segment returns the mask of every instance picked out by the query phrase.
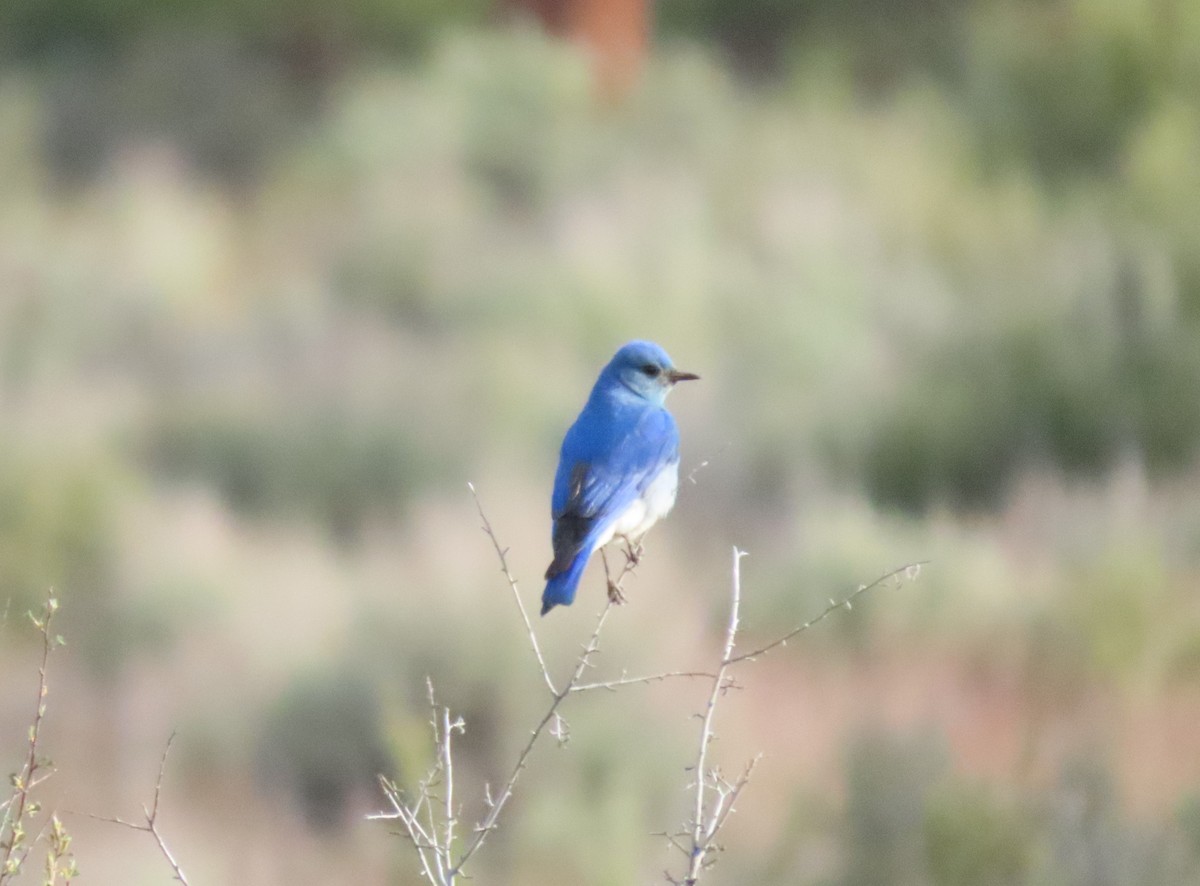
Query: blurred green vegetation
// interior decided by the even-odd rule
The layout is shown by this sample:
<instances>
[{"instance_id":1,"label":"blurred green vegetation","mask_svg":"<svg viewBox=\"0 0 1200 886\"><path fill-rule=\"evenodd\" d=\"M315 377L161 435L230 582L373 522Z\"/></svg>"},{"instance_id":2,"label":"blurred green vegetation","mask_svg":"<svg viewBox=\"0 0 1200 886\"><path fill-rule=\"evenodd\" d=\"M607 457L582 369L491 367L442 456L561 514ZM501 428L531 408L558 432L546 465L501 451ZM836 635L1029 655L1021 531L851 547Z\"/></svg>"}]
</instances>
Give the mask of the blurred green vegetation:
<instances>
[{"instance_id":1,"label":"blurred green vegetation","mask_svg":"<svg viewBox=\"0 0 1200 886\"><path fill-rule=\"evenodd\" d=\"M384 427L377 418L365 423L330 410L309 417L291 414L201 415L168 418L153 433L148 456L156 471L168 479L202 484L218 491L235 510L254 516L289 513L314 522L338 538L351 539L369 519L396 515L439 475L438 454L423 450L412 429L399 419Z\"/></svg>"},{"instance_id":2,"label":"blurred green vegetation","mask_svg":"<svg viewBox=\"0 0 1200 886\"><path fill-rule=\"evenodd\" d=\"M110 511L119 494L119 482L113 475L113 466L91 457L62 453L21 451L9 445L0 457L0 597L14 612L35 611L40 589L87 586L93 594L107 591L115 569L114 519Z\"/></svg>"},{"instance_id":3,"label":"blurred green vegetation","mask_svg":"<svg viewBox=\"0 0 1200 886\"><path fill-rule=\"evenodd\" d=\"M378 0L356 0L334 7L311 0L252 0L246 3L221 0L155 2L151 0L107 0L95 3L61 0L50 4L21 0L6 3L0 21L6 51L26 58L75 51L116 54L148 36L171 30L179 33L209 30L232 36L240 42L268 51L286 48L297 54L339 48L345 51L387 50L405 52L426 44L439 30L457 22L481 22L487 10L487 4L474 0L449 5L423 0L391 4Z\"/></svg>"},{"instance_id":4,"label":"blurred green vegetation","mask_svg":"<svg viewBox=\"0 0 1200 886\"><path fill-rule=\"evenodd\" d=\"M929 795L938 772L943 765L944 752L930 737L915 737L907 741L889 736L865 733L851 749L848 756L844 882L849 886L863 886L884 881L913 884L926 882L924 817L930 804ZM941 849L935 838L932 842L935 850Z\"/></svg>"},{"instance_id":5,"label":"blurred green vegetation","mask_svg":"<svg viewBox=\"0 0 1200 886\"><path fill-rule=\"evenodd\" d=\"M925 837L930 879L939 886L1004 886L1028 882L1035 850L1031 832L1034 828L1023 808L994 796L991 788L950 782L939 788L925 805Z\"/></svg>"},{"instance_id":6,"label":"blurred green vegetation","mask_svg":"<svg viewBox=\"0 0 1200 886\"><path fill-rule=\"evenodd\" d=\"M907 737L868 731L851 748L847 757L846 870L840 882L848 884L891 882L956 886L1008 886L1012 884L1185 884L1193 881L1200 869L1200 859L1186 832L1186 813L1164 830L1150 829L1124 812L1104 763L1090 758L1073 759L1061 772L1057 788L1039 798L1009 794L985 783L970 782L950 774L942 747L928 736Z\"/></svg>"},{"instance_id":7,"label":"blurred green vegetation","mask_svg":"<svg viewBox=\"0 0 1200 886\"><path fill-rule=\"evenodd\" d=\"M987 508L1001 500L1018 470L1031 464L1046 463L1071 474L1097 478L1112 470L1124 456L1135 452L1157 475L1174 476L1193 465L1200 432L1200 401L1188 394L1200 388L1200 354L1194 335L1172 328L1136 338L1130 345L1106 348L1104 338L1065 326L1048 325L1040 328L976 337L972 334L942 344L944 351L929 357L911 382L887 408L873 432L864 457L865 482L879 501L917 510L941 501L965 508Z\"/></svg>"},{"instance_id":8,"label":"blurred green vegetation","mask_svg":"<svg viewBox=\"0 0 1200 886\"><path fill-rule=\"evenodd\" d=\"M269 823L281 804L346 838L379 768L409 779L424 769L425 674L467 722L461 769L470 788L503 775L537 710L537 677L463 487L478 483L530 596L545 562L545 502L557 444L598 367L624 338L655 337L705 382L672 400L684 432L684 472L708 460L663 528L602 666L640 672L710 660L723 610L727 544L747 546L745 630L765 637L905 560L931 559L920 583L872 595L787 648L758 733L746 707L720 725L722 753L774 743L778 760L806 764L803 785L767 775L748 790L714 881L817 884L1195 883L1200 850L1187 714L1200 661L1200 494L1200 5L1177 0L658 3L659 44L624 103L597 103L585 55L479 3L14 3L0 6L0 603L22 612L54 585L63 596L79 697L97 699L71 728L102 771L134 768L113 747L128 730L199 721L231 786L195 790L196 817L236 795ZM675 825L689 743L683 690L657 704L626 691L571 710L572 744L535 761L504 837L481 853L481 881L629 883L651 870L648 833ZM825 668L844 679L815 750L776 724ZM937 700L914 710L915 729L875 722L881 699L909 679ZM583 603L540 626L554 663L577 650ZM1012 751L962 736L976 696L1011 706L971 736L1011 728Z\"/></svg>"},{"instance_id":9,"label":"blurred green vegetation","mask_svg":"<svg viewBox=\"0 0 1200 886\"><path fill-rule=\"evenodd\" d=\"M375 690L362 674L323 671L294 679L267 712L257 751L261 758L259 773L266 788L291 792L309 824L322 829L346 825L348 797L354 792L373 788L380 773L390 771L392 765L382 743L383 730Z\"/></svg>"}]
</instances>

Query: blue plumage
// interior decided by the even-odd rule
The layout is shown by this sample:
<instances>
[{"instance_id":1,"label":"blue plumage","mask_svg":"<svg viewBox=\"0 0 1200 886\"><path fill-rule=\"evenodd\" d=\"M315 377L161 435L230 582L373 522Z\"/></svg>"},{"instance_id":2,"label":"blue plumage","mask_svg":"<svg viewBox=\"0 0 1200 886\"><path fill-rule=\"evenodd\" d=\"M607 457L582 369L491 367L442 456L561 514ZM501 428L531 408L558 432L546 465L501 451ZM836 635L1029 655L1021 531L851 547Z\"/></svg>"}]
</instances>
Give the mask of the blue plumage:
<instances>
[{"instance_id":1,"label":"blue plumage","mask_svg":"<svg viewBox=\"0 0 1200 886\"><path fill-rule=\"evenodd\" d=\"M542 615L557 605L571 605L580 579L593 552L618 535L634 544L674 505L679 463L677 426L664 405L667 394L676 382L699 377L676 370L666 352L655 343L634 340L621 348L599 375L585 406L563 440L552 499L554 558L547 570Z\"/></svg>"}]
</instances>

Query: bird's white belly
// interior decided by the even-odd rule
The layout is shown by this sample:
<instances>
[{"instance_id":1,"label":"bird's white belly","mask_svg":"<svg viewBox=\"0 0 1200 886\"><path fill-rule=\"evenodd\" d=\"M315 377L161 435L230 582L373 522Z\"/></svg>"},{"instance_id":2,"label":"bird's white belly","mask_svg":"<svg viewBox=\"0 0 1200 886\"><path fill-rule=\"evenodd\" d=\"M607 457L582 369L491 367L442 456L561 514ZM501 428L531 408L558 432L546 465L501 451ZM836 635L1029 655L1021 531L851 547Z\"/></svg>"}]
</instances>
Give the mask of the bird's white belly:
<instances>
[{"instance_id":1,"label":"bird's white belly","mask_svg":"<svg viewBox=\"0 0 1200 886\"><path fill-rule=\"evenodd\" d=\"M596 544L597 549L608 543L615 535L637 541L661 518L671 510L676 499L678 483L678 461L666 466L650 483L639 498L634 500L613 522L610 529L601 535Z\"/></svg>"}]
</instances>

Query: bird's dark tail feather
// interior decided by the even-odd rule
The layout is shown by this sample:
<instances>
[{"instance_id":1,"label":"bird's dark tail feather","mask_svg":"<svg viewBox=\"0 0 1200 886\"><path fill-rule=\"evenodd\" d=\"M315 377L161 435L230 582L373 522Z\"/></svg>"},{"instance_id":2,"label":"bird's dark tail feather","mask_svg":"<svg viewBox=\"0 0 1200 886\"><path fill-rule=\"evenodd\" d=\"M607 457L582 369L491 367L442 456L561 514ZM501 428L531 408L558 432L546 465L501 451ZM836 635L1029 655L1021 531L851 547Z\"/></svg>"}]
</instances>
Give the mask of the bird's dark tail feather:
<instances>
[{"instance_id":1,"label":"bird's dark tail feather","mask_svg":"<svg viewBox=\"0 0 1200 886\"><path fill-rule=\"evenodd\" d=\"M579 582L590 557L590 552L585 546L575 557L568 568L550 578L543 593L541 615L546 615L555 605L570 605L574 600Z\"/></svg>"}]
</instances>

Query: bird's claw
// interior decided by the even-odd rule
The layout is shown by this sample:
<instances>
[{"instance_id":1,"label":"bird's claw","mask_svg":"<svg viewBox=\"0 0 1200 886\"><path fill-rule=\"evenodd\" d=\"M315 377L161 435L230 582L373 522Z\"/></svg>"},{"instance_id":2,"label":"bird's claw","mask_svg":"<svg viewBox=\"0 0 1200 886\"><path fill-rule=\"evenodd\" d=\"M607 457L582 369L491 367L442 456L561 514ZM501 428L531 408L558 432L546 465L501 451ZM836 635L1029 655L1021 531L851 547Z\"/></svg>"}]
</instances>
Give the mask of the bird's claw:
<instances>
[{"instance_id":1,"label":"bird's claw","mask_svg":"<svg viewBox=\"0 0 1200 886\"><path fill-rule=\"evenodd\" d=\"M611 604L622 605L627 601L620 587L610 579L608 582L608 598Z\"/></svg>"},{"instance_id":2,"label":"bird's claw","mask_svg":"<svg viewBox=\"0 0 1200 886\"><path fill-rule=\"evenodd\" d=\"M630 567L635 567L639 564L644 552L643 546L640 542L635 544L626 539L626 546L623 551L624 554Z\"/></svg>"}]
</instances>

